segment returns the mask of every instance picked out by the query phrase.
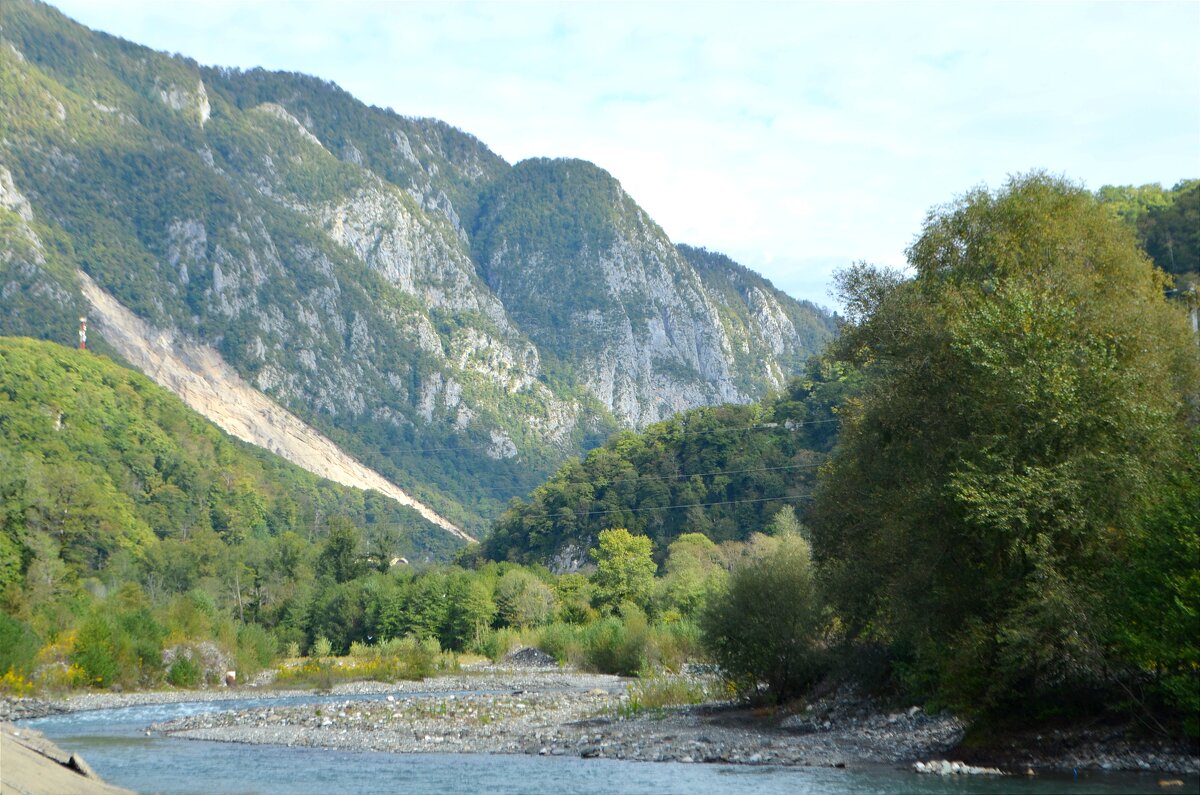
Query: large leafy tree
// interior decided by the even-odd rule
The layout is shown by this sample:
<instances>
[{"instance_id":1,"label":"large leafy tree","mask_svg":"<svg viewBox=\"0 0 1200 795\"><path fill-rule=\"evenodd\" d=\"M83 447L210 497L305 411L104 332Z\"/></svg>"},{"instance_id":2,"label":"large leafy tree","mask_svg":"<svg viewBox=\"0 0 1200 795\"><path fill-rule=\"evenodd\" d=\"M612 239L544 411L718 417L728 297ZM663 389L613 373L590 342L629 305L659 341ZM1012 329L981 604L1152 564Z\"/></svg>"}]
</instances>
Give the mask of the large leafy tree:
<instances>
[{"instance_id":1,"label":"large leafy tree","mask_svg":"<svg viewBox=\"0 0 1200 795\"><path fill-rule=\"evenodd\" d=\"M1144 517L1168 487L1168 475L1188 453L1182 440L1197 393L1197 348L1180 309L1163 300L1164 277L1138 248L1132 232L1085 191L1059 179L1037 174L1013 179L997 193L979 189L930 214L909 255L913 279L859 265L840 277L851 321L840 340L842 353L863 367L868 380L863 395L851 404L841 439L821 482L812 519L815 545L833 599L851 633L889 643L898 653L910 680L965 706L1000 707L1016 692L1086 693L1106 676L1112 625L1101 584L1122 567Z\"/></svg>"},{"instance_id":2,"label":"large leafy tree","mask_svg":"<svg viewBox=\"0 0 1200 795\"><path fill-rule=\"evenodd\" d=\"M657 567L652 558L652 542L647 536L631 534L625 527L602 531L599 535L597 547L589 552L598 566L592 578L596 588L597 600L603 605L616 610L625 602L630 602L642 608L646 607L652 594Z\"/></svg>"}]
</instances>

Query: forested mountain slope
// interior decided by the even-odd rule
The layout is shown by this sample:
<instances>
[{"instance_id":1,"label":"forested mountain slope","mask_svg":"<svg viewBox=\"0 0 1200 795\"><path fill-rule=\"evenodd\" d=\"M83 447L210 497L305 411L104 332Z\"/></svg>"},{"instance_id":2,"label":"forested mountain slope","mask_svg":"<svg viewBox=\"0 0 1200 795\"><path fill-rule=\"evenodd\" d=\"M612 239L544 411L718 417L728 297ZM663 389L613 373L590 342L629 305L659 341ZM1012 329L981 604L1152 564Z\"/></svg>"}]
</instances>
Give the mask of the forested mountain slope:
<instances>
[{"instance_id":1,"label":"forested mountain slope","mask_svg":"<svg viewBox=\"0 0 1200 795\"><path fill-rule=\"evenodd\" d=\"M652 538L656 556L661 559L672 541L684 533L701 533L716 541L742 540L765 530L778 510L790 505L803 520L821 466L837 439L842 405L858 391L858 372L837 361L813 359L802 374L779 393L754 404L694 409L647 428L643 433L622 432L581 460L569 462L523 500L514 500L484 540L481 554L492 559L545 564L558 571L568 571L590 562L587 554L605 528L621 527Z\"/></svg>"},{"instance_id":2,"label":"forested mountain slope","mask_svg":"<svg viewBox=\"0 0 1200 795\"><path fill-rule=\"evenodd\" d=\"M271 558L273 546L291 541L302 547L322 535L331 520L346 520L364 528L382 554L403 555L414 559L443 558L457 545L450 535L390 498L324 481L269 453L233 439L145 377L96 354L29 339L4 337L0 339L0 589L23 582L31 567L41 566L51 581L90 577L110 568L136 564L165 589L186 590L205 576L218 577L223 566L241 565L257 555Z\"/></svg>"},{"instance_id":3,"label":"forested mountain slope","mask_svg":"<svg viewBox=\"0 0 1200 795\"><path fill-rule=\"evenodd\" d=\"M607 173L587 163L537 160L510 166L474 137L434 120L409 118L361 103L329 82L301 75L209 68L88 30L39 2L5 2L0 50L0 332L71 342L78 315L86 310L74 273L80 269L140 318L175 335L214 347L244 379L456 524L478 534L511 495L526 492L563 459L592 447L618 427L641 427L681 409L725 401L748 402L781 385L832 331L832 317L764 286L738 297L727 286L745 275L723 260L700 266L676 247Z\"/></svg>"},{"instance_id":4,"label":"forested mountain slope","mask_svg":"<svg viewBox=\"0 0 1200 795\"><path fill-rule=\"evenodd\" d=\"M1164 189L1159 183L1139 186L1104 186L1098 192L1099 199L1110 207L1136 231L1139 242L1158 267L1172 276L1177 286L1186 289L1200 281L1200 179L1182 179L1170 189Z\"/></svg>"}]
</instances>

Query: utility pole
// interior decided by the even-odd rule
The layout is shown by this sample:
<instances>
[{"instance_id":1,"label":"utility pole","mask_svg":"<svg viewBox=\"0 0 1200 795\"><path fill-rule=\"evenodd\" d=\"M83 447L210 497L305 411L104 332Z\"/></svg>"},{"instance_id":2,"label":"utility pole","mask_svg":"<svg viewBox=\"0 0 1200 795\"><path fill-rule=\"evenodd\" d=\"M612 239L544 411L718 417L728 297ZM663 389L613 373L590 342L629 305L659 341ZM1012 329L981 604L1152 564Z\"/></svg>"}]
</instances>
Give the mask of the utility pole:
<instances>
[{"instance_id":1,"label":"utility pole","mask_svg":"<svg viewBox=\"0 0 1200 795\"><path fill-rule=\"evenodd\" d=\"M79 336L79 350L86 350L87 318L85 317L80 317L80 325L78 334Z\"/></svg>"}]
</instances>

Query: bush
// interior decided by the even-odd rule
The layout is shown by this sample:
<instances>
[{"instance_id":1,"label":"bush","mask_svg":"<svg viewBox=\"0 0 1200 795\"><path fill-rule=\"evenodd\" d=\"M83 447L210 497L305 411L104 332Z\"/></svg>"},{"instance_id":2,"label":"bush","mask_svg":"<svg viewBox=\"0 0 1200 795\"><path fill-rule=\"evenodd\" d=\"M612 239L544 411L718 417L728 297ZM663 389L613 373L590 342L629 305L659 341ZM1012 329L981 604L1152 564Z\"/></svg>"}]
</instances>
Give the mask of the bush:
<instances>
[{"instance_id":1,"label":"bush","mask_svg":"<svg viewBox=\"0 0 1200 795\"><path fill-rule=\"evenodd\" d=\"M557 622L540 628L536 633L534 645L539 649L553 656L561 664L579 664L584 658L584 649L580 628L570 623Z\"/></svg>"},{"instance_id":2,"label":"bush","mask_svg":"<svg viewBox=\"0 0 1200 795\"><path fill-rule=\"evenodd\" d=\"M724 697L725 693L719 682L711 678L702 678L672 675L656 674L642 677L627 687L627 699L618 711L621 716L631 717L647 711L660 713L669 707L703 703Z\"/></svg>"},{"instance_id":3,"label":"bush","mask_svg":"<svg viewBox=\"0 0 1200 795\"><path fill-rule=\"evenodd\" d=\"M622 608L620 617L610 616L586 627L584 633L584 657L587 667L599 672L628 676L633 676L648 668L652 656L649 652L650 630L645 614L634 605L626 603Z\"/></svg>"},{"instance_id":4,"label":"bush","mask_svg":"<svg viewBox=\"0 0 1200 795\"><path fill-rule=\"evenodd\" d=\"M318 636L313 643L309 656L315 658L322 658L331 656L332 652L332 646L330 641L325 636Z\"/></svg>"},{"instance_id":5,"label":"bush","mask_svg":"<svg viewBox=\"0 0 1200 795\"><path fill-rule=\"evenodd\" d=\"M764 695L763 686L772 699L783 700L801 694L814 682L821 671L821 655L816 645L822 617L816 598L809 545L800 535L788 534L775 539L759 539L759 551L731 573L726 589L710 599L701 617L704 645L735 688L744 695Z\"/></svg>"},{"instance_id":6,"label":"bush","mask_svg":"<svg viewBox=\"0 0 1200 795\"><path fill-rule=\"evenodd\" d=\"M476 650L496 663L520 643L521 634L507 627L487 632Z\"/></svg>"},{"instance_id":7,"label":"bush","mask_svg":"<svg viewBox=\"0 0 1200 795\"><path fill-rule=\"evenodd\" d=\"M299 666L281 668L275 683L282 686L308 685L323 690L329 690L336 681L378 681L419 680L438 673L457 669L452 655L443 654L437 640L409 637L395 639L373 646L357 643L352 645L349 656L334 659L311 657Z\"/></svg>"},{"instance_id":8,"label":"bush","mask_svg":"<svg viewBox=\"0 0 1200 795\"><path fill-rule=\"evenodd\" d=\"M71 662L83 669L88 684L95 687L110 686L117 681L119 666L115 641L116 629L108 618L97 614L86 620L78 631L71 654Z\"/></svg>"},{"instance_id":9,"label":"bush","mask_svg":"<svg viewBox=\"0 0 1200 795\"><path fill-rule=\"evenodd\" d=\"M37 636L27 625L0 612L0 671L12 671L16 674L27 677L32 673L40 642Z\"/></svg>"},{"instance_id":10,"label":"bush","mask_svg":"<svg viewBox=\"0 0 1200 795\"><path fill-rule=\"evenodd\" d=\"M240 676L249 676L269 666L274 659L277 649L277 639L267 630L257 624L245 624L238 627L237 640L236 666Z\"/></svg>"},{"instance_id":11,"label":"bush","mask_svg":"<svg viewBox=\"0 0 1200 795\"><path fill-rule=\"evenodd\" d=\"M167 681L174 686L184 688L194 688L199 686L203 677L202 667L189 656L181 655L170 666L167 673Z\"/></svg>"}]
</instances>

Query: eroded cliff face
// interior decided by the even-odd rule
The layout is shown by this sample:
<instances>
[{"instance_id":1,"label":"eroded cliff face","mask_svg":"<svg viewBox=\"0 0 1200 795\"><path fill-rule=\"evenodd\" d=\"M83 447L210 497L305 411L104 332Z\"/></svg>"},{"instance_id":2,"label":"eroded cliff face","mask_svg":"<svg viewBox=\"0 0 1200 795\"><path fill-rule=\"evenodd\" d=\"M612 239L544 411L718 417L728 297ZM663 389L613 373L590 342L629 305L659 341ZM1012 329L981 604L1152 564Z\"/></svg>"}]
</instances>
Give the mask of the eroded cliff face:
<instances>
[{"instance_id":1,"label":"eroded cliff face","mask_svg":"<svg viewBox=\"0 0 1200 795\"><path fill-rule=\"evenodd\" d=\"M233 436L266 449L315 474L341 484L379 492L417 511L422 517L461 540L472 543L473 537L380 475L349 456L325 436L249 385L209 346L182 337L174 329L157 329L140 319L83 273L78 273L82 290L90 305L92 319L107 341L131 364L180 397L189 406Z\"/></svg>"},{"instance_id":2,"label":"eroded cliff face","mask_svg":"<svg viewBox=\"0 0 1200 795\"><path fill-rule=\"evenodd\" d=\"M3 330L70 341L83 302L75 274L77 268L141 321L215 350L244 383L332 438L467 530L481 531L512 495L523 493L564 458L585 449L619 426L639 427L693 406L753 399L782 383L829 332L829 322L724 260L698 262L676 247L608 174L586 162L534 160L510 166L471 136L434 120L409 118L362 104L334 85L303 75L207 68L87 31L45 6L11 0L0 36L0 78L21 89L0 96L0 284L8 314ZM797 333L809 315L812 334Z\"/></svg>"}]
</instances>

